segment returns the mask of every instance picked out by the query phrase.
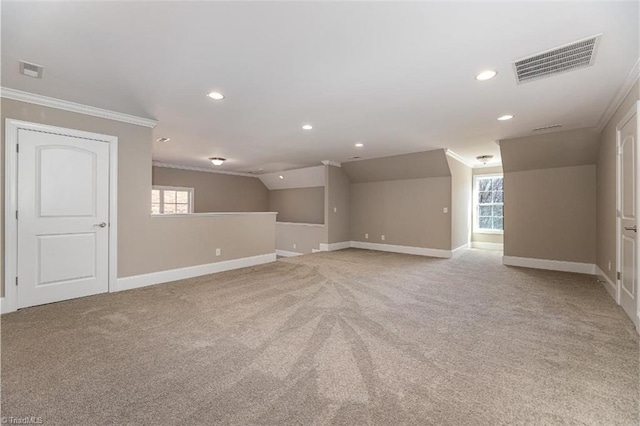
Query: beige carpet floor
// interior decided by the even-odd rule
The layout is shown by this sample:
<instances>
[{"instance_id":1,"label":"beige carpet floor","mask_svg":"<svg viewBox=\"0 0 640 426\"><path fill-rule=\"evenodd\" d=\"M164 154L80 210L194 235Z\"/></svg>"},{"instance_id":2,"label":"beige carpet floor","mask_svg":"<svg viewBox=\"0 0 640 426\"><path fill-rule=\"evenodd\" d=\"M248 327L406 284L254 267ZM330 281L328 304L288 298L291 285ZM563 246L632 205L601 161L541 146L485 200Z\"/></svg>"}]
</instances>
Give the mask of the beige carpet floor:
<instances>
[{"instance_id":1,"label":"beige carpet floor","mask_svg":"<svg viewBox=\"0 0 640 426\"><path fill-rule=\"evenodd\" d=\"M271 264L125 292L102 295L22 310L2 317L2 416L40 416L46 425L207 425L212 424L263 425L381 425L618 424L627 425L639 423L639 342L631 323L593 276L501 266L499 253L468 250L452 261L351 249L278 260Z\"/></svg>"}]
</instances>

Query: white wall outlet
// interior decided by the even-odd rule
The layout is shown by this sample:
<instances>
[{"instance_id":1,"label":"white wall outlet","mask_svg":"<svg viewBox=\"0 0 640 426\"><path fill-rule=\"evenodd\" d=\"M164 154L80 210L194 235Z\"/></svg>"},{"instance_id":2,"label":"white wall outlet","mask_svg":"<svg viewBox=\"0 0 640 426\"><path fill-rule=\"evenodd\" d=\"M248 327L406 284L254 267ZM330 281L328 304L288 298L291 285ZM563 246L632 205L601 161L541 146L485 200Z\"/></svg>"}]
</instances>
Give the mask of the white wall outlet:
<instances>
[{"instance_id":1,"label":"white wall outlet","mask_svg":"<svg viewBox=\"0 0 640 426\"><path fill-rule=\"evenodd\" d=\"M365 239L368 239L369 238L369 234L367 233L365 233Z\"/></svg>"},{"instance_id":2,"label":"white wall outlet","mask_svg":"<svg viewBox=\"0 0 640 426\"><path fill-rule=\"evenodd\" d=\"M218 248L216 250L216 256L220 256L221 254L221 250L222 249Z\"/></svg>"},{"instance_id":3,"label":"white wall outlet","mask_svg":"<svg viewBox=\"0 0 640 426\"><path fill-rule=\"evenodd\" d=\"M334 207L333 209L334 213L337 213L337 207Z\"/></svg>"},{"instance_id":4,"label":"white wall outlet","mask_svg":"<svg viewBox=\"0 0 640 426\"><path fill-rule=\"evenodd\" d=\"M444 214L448 213L448 208L446 207L443 208L443 212Z\"/></svg>"},{"instance_id":5,"label":"white wall outlet","mask_svg":"<svg viewBox=\"0 0 640 426\"><path fill-rule=\"evenodd\" d=\"M611 271L611 261L609 261L608 264L608 271Z\"/></svg>"},{"instance_id":6,"label":"white wall outlet","mask_svg":"<svg viewBox=\"0 0 640 426\"><path fill-rule=\"evenodd\" d=\"M384 241L385 239L385 235L381 235L381 240Z\"/></svg>"},{"instance_id":7,"label":"white wall outlet","mask_svg":"<svg viewBox=\"0 0 640 426\"><path fill-rule=\"evenodd\" d=\"M295 242L293 245L294 250L295 249L297 248L297 244Z\"/></svg>"}]
</instances>

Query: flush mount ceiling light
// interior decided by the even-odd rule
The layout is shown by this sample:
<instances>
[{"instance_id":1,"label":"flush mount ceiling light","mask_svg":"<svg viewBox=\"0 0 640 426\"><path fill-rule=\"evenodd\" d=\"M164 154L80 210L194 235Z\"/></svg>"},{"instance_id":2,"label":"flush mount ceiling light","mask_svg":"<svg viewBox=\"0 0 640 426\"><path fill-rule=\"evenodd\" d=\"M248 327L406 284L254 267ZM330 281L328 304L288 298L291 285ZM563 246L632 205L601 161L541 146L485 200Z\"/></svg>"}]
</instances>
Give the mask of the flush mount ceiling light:
<instances>
[{"instance_id":1,"label":"flush mount ceiling light","mask_svg":"<svg viewBox=\"0 0 640 426\"><path fill-rule=\"evenodd\" d=\"M483 155L476 157L476 159L483 164L487 164L492 158L493 160L493 155Z\"/></svg>"},{"instance_id":2,"label":"flush mount ceiling light","mask_svg":"<svg viewBox=\"0 0 640 426\"><path fill-rule=\"evenodd\" d=\"M497 74L497 72L493 70L485 70L478 74L475 78L479 81L485 81L495 77Z\"/></svg>"},{"instance_id":3,"label":"flush mount ceiling light","mask_svg":"<svg viewBox=\"0 0 640 426\"><path fill-rule=\"evenodd\" d=\"M223 94L213 91L215 92L209 92L207 96L215 100L221 100L225 98Z\"/></svg>"},{"instance_id":4,"label":"flush mount ceiling light","mask_svg":"<svg viewBox=\"0 0 640 426\"><path fill-rule=\"evenodd\" d=\"M512 115L506 114L508 115L504 115L498 118L499 121L504 121L509 120L515 117Z\"/></svg>"},{"instance_id":5,"label":"flush mount ceiling light","mask_svg":"<svg viewBox=\"0 0 640 426\"><path fill-rule=\"evenodd\" d=\"M162 137L155 140L158 142L166 142L170 141L170 138L166 137Z\"/></svg>"},{"instance_id":6,"label":"flush mount ceiling light","mask_svg":"<svg viewBox=\"0 0 640 426\"><path fill-rule=\"evenodd\" d=\"M283 175L279 175L279 179L283 180L284 178L284 176Z\"/></svg>"},{"instance_id":7,"label":"flush mount ceiling light","mask_svg":"<svg viewBox=\"0 0 640 426\"><path fill-rule=\"evenodd\" d=\"M217 157L213 157L208 159L216 166L221 166L226 160L225 158Z\"/></svg>"},{"instance_id":8,"label":"flush mount ceiling light","mask_svg":"<svg viewBox=\"0 0 640 426\"><path fill-rule=\"evenodd\" d=\"M306 124L302 126L302 129L305 130L312 130L313 128L313 126L309 124Z\"/></svg>"},{"instance_id":9,"label":"flush mount ceiling light","mask_svg":"<svg viewBox=\"0 0 640 426\"><path fill-rule=\"evenodd\" d=\"M356 142L355 147L360 148L364 146L363 143L357 143Z\"/></svg>"}]
</instances>

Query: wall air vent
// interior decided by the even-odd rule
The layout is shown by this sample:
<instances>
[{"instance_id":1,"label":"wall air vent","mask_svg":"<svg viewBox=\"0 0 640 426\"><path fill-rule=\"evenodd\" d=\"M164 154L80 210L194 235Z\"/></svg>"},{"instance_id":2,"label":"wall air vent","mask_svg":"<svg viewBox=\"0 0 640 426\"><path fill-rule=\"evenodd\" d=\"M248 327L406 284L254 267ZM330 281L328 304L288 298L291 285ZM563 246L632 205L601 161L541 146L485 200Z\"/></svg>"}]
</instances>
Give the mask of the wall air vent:
<instances>
[{"instance_id":1,"label":"wall air vent","mask_svg":"<svg viewBox=\"0 0 640 426\"><path fill-rule=\"evenodd\" d=\"M19 72L24 75L35 78L42 78L43 72L44 67L39 65L23 61L19 61Z\"/></svg>"},{"instance_id":2,"label":"wall air vent","mask_svg":"<svg viewBox=\"0 0 640 426\"><path fill-rule=\"evenodd\" d=\"M553 125L549 125L535 128L532 130L533 132L540 131L548 130L562 127L562 125L560 124L551 124Z\"/></svg>"},{"instance_id":3,"label":"wall air vent","mask_svg":"<svg viewBox=\"0 0 640 426\"><path fill-rule=\"evenodd\" d=\"M594 64L597 48L602 34L597 35L529 56L513 62L513 66L518 83L520 84L590 66Z\"/></svg>"}]
</instances>

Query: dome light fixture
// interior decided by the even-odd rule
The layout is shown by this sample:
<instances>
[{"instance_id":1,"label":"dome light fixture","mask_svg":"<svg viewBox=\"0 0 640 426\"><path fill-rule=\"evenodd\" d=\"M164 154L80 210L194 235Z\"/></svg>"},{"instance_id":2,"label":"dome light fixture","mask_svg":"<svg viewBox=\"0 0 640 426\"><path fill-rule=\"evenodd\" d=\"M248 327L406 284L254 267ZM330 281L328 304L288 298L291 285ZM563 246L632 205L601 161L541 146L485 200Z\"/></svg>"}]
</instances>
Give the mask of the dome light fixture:
<instances>
[{"instance_id":1,"label":"dome light fixture","mask_svg":"<svg viewBox=\"0 0 640 426\"><path fill-rule=\"evenodd\" d=\"M485 165L495 156L491 155L481 155L476 157L476 159L484 165Z\"/></svg>"},{"instance_id":2,"label":"dome light fixture","mask_svg":"<svg viewBox=\"0 0 640 426\"><path fill-rule=\"evenodd\" d=\"M225 158L217 157L213 157L208 159L216 166L221 166L226 160Z\"/></svg>"}]
</instances>

